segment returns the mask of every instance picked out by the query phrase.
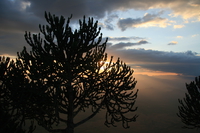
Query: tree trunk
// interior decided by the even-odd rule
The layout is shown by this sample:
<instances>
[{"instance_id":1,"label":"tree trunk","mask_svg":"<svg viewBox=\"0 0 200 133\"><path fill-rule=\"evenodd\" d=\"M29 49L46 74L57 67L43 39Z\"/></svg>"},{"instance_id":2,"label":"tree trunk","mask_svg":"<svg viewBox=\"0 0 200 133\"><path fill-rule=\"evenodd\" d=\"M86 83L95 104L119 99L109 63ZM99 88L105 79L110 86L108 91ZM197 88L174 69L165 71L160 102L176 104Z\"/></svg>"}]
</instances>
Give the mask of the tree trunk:
<instances>
[{"instance_id":1,"label":"tree trunk","mask_svg":"<svg viewBox=\"0 0 200 133\"><path fill-rule=\"evenodd\" d=\"M70 107L70 104L74 104L72 103L69 104L69 108L71 108L68 113L68 117L67 126L67 130L66 128L67 133L74 133L74 129L73 116L73 112L72 108L73 106Z\"/></svg>"},{"instance_id":2,"label":"tree trunk","mask_svg":"<svg viewBox=\"0 0 200 133\"><path fill-rule=\"evenodd\" d=\"M74 128L72 127L68 127L66 131L68 131L65 133L74 133Z\"/></svg>"},{"instance_id":3,"label":"tree trunk","mask_svg":"<svg viewBox=\"0 0 200 133\"><path fill-rule=\"evenodd\" d=\"M68 109L68 113L67 126L67 130L66 128L67 133L74 133L74 127L73 116L74 118L73 113L74 109L73 100L74 102L73 88L71 84L73 82L69 81L71 82L68 82L68 88L67 86L68 91L67 95L69 104ZM71 78L70 79L71 81Z\"/></svg>"}]
</instances>

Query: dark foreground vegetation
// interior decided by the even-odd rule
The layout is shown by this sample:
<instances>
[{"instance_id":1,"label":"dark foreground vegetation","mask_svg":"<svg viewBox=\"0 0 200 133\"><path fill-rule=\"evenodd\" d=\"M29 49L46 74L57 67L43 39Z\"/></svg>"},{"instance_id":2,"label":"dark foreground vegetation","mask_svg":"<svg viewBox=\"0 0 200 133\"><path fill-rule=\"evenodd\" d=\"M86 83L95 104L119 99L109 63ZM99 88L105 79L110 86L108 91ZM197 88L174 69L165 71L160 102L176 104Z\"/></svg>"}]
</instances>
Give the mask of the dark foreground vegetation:
<instances>
[{"instance_id":1,"label":"dark foreground vegetation","mask_svg":"<svg viewBox=\"0 0 200 133\"><path fill-rule=\"evenodd\" d=\"M193 128L199 129L200 127L200 76L198 77L196 77L195 80L188 84L186 84L186 86L188 93L185 94L185 98L182 99L184 100L179 99L179 104L180 102L178 117L180 117L182 121L185 125L184 128L188 128L195 129Z\"/></svg>"}]
</instances>

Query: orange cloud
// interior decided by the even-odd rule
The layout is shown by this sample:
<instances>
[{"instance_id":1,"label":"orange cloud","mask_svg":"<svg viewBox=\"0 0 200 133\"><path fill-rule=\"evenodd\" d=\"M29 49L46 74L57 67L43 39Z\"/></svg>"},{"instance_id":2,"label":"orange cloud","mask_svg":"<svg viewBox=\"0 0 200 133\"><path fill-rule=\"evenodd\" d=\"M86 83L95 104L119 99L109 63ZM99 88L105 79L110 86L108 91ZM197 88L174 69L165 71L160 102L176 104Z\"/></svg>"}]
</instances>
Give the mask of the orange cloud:
<instances>
[{"instance_id":1,"label":"orange cloud","mask_svg":"<svg viewBox=\"0 0 200 133\"><path fill-rule=\"evenodd\" d=\"M174 29L186 27L183 25L174 25Z\"/></svg>"},{"instance_id":2,"label":"orange cloud","mask_svg":"<svg viewBox=\"0 0 200 133\"><path fill-rule=\"evenodd\" d=\"M171 75L176 76L174 75L179 75L181 74L167 72L155 71L151 71L153 72L135 72L135 74L137 74L138 76L138 74L150 76L164 76Z\"/></svg>"},{"instance_id":3,"label":"orange cloud","mask_svg":"<svg viewBox=\"0 0 200 133\"><path fill-rule=\"evenodd\" d=\"M160 71L156 71L145 69L138 67L139 68L134 68L134 74L136 75L140 75L155 76L168 76L166 75L170 76L171 74L171 76L180 75L179 73L167 72Z\"/></svg>"},{"instance_id":4,"label":"orange cloud","mask_svg":"<svg viewBox=\"0 0 200 133\"><path fill-rule=\"evenodd\" d=\"M176 36L176 38L183 38L183 36Z\"/></svg>"},{"instance_id":5,"label":"orange cloud","mask_svg":"<svg viewBox=\"0 0 200 133\"><path fill-rule=\"evenodd\" d=\"M168 43L168 45L175 45L179 43L176 41L170 41L172 42Z\"/></svg>"}]
</instances>

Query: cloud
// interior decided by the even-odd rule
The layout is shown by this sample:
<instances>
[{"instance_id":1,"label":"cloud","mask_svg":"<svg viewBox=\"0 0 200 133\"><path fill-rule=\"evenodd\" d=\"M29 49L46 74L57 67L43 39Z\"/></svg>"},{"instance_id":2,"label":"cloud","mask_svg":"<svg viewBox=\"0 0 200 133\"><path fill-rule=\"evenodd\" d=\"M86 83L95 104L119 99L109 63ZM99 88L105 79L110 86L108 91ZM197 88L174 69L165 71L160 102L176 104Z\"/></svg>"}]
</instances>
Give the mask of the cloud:
<instances>
[{"instance_id":1,"label":"cloud","mask_svg":"<svg viewBox=\"0 0 200 133\"><path fill-rule=\"evenodd\" d=\"M111 41L126 41L133 40L146 39L144 38L135 36L129 37L124 37L126 36L122 37L108 37L108 40Z\"/></svg>"},{"instance_id":2,"label":"cloud","mask_svg":"<svg viewBox=\"0 0 200 133\"><path fill-rule=\"evenodd\" d=\"M192 37L200 36L198 35L200 34L196 34L192 35Z\"/></svg>"},{"instance_id":3,"label":"cloud","mask_svg":"<svg viewBox=\"0 0 200 133\"><path fill-rule=\"evenodd\" d=\"M176 38L183 38L183 36L176 36Z\"/></svg>"},{"instance_id":4,"label":"cloud","mask_svg":"<svg viewBox=\"0 0 200 133\"><path fill-rule=\"evenodd\" d=\"M13 1L5 0L1 0L0 3L0 19L1 17L0 25L1 33L2 31L11 32L23 32L26 30L34 30L36 27L35 23L37 23L41 22L41 19L32 14L27 12L27 8L28 8L32 5L30 4L32 3L18 0Z\"/></svg>"},{"instance_id":5,"label":"cloud","mask_svg":"<svg viewBox=\"0 0 200 133\"><path fill-rule=\"evenodd\" d=\"M108 17L105 21L105 27L111 30L115 27L111 24L112 18L117 18L116 14L112 14L117 11L123 11L131 9L138 10L159 9L163 8L164 9L171 9L172 11L171 16L181 16L185 19L195 18L200 21L200 14L199 16L200 8L200 1L196 0L189 0L191 1L185 0L180 1L168 0L169 1L163 0L150 0L152 1L146 0L122 0L124 1L116 0L108 0L110 1L105 0L97 1L85 0L79 1L81 0L72 0L74 1L68 0L63 1L53 0L48 0L48 4L46 1L36 0L0 0L0 19L1 17L0 25L0 29L8 31L9 30L14 30L19 31L30 30L32 31L38 28L36 24L44 23L44 11L50 12L57 15L63 15L67 17L73 14L73 19L79 19L86 15L86 17L91 16L97 18L98 20L104 17ZM140 26L145 27L153 26L166 27L171 22L164 18L159 17L159 14L146 14L143 18L134 19L132 18L119 21L122 23L120 27L125 29L132 26L136 27Z\"/></svg>"},{"instance_id":6,"label":"cloud","mask_svg":"<svg viewBox=\"0 0 200 133\"><path fill-rule=\"evenodd\" d=\"M109 30L114 30L114 25L111 23L113 20L118 18L118 15L116 14L111 14L110 16L109 14L107 18L104 22L105 28Z\"/></svg>"},{"instance_id":7,"label":"cloud","mask_svg":"<svg viewBox=\"0 0 200 133\"><path fill-rule=\"evenodd\" d=\"M133 46L145 44L150 43L145 40L141 40L136 43L128 42L127 43L121 42L113 45L109 45L108 49L114 49L112 50L116 49L114 50L120 49L124 49L122 48Z\"/></svg>"},{"instance_id":8,"label":"cloud","mask_svg":"<svg viewBox=\"0 0 200 133\"><path fill-rule=\"evenodd\" d=\"M102 22L98 23L98 26L102 28L104 28L108 30L114 30L114 25L110 23L100 23Z\"/></svg>"},{"instance_id":9,"label":"cloud","mask_svg":"<svg viewBox=\"0 0 200 133\"><path fill-rule=\"evenodd\" d=\"M31 3L27 1L22 1L21 4L21 10L25 10L32 5L31 4Z\"/></svg>"},{"instance_id":10,"label":"cloud","mask_svg":"<svg viewBox=\"0 0 200 133\"><path fill-rule=\"evenodd\" d=\"M200 14L199 16L200 9L200 1L198 0L192 0L188 1L175 1L171 3L175 3L171 5L170 6L171 10L172 8L173 13L170 15L174 17L180 16L184 19L186 20L194 18L192 19L194 19L198 21L200 21Z\"/></svg>"},{"instance_id":11,"label":"cloud","mask_svg":"<svg viewBox=\"0 0 200 133\"><path fill-rule=\"evenodd\" d=\"M183 25L174 25L174 27L173 25L174 29L186 27Z\"/></svg>"},{"instance_id":12,"label":"cloud","mask_svg":"<svg viewBox=\"0 0 200 133\"><path fill-rule=\"evenodd\" d=\"M112 23L114 20L118 18L118 15L116 14L109 14L106 19L105 19L103 23L101 21L100 25L102 28L106 28L108 30L114 30L114 26L115 27Z\"/></svg>"},{"instance_id":13,"label":"cloud","mask_svg":"<svg viewBox=\"0 0 200 133\"><path fill-rule=\"evenodd\" d=\"M170 41L172 42L168 43L168 45L175 45L179 43L176 41Z\"/></svg>"},{"instance_id":14,"label":"cloud","mask_svg":"<svg viewBox=\"0 0 200 133\"><path fill-rule=\"evenodd\" d=\"M174 21L169 21L168 19L159 17L162 13L160 12L156 14L150 14L146 13L142 18L132 18L120 19L117 24L119 28L123 31L124 31L128 28L133 27L133 28L142 27L160 27L164 28L171 24Z\"/></svg>"},{"instance_id":15,"label":"cloud","mask_svg":"<svg viewBox=\"0 0 200 133\"><path fill-rule=\"evenodd\" d=\"M163 8L166 9L170 9L174 12L170 15L173 16L182 16L184 19L195 18L199 19L200 3L198 0L183 0L179 1L171 0L150 0L152 1L146 0L122 0L124 1L118 0L108 0L110 1L104 0L99 1L83 0L72 0L74 1L69 0L61 1L63 0L57 1L59 0L48 0L48 4L46 1L36 0L13 0L15 1L7 0L1 0L0 2L1 8L0 12L2 13L5 9L8 11L3 14L0 15L5 16L8 14L12 11L18 11L16 12L12 12L15 14L22 9L26 9L24 11L31 13L39 17L43 17L44 11L50 11L53 13L60 15L70 16L72 13L74 18L80 18L84 15L89 16L94 16L98 18L98 19L103 18L106 14L107 13L111 13L117 11L122 11L130 9L141 10L155 9L159 9Z\"/></svg>"},{"instance_id":16,"label":"cloud","mask_svg":"<svg viewBox=\"0 0 200 133\"><path fill-rule=\"evenodd\" d=\"M121 59L128 64L132 66L133 69L138 67L154 71L159 71L166 72L175 73L183 75L187 75L198 76L198 75L200 72L199 65L200 67L200 57L199 55L198 57L196 52L189 51L183 52L169 52L152 50L138 49L112 49L108 49L107 52L109 55L113 55L120 58Z\"/></svg>"}]
</instances>

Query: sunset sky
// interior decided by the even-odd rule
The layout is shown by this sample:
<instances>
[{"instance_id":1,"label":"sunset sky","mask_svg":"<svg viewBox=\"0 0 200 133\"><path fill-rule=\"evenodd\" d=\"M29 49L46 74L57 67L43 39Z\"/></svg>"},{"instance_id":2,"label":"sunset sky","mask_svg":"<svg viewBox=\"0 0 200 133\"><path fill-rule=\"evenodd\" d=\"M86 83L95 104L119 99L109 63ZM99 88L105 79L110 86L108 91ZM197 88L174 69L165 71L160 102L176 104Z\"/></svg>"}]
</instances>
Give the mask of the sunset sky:
<instances>
[{"instance_id":1,"label":"sunset sky","mask_svg":"<svg viewBox=\"0 0 200 133\"><path fill-rule=\"evenodd\" d=\"M119 133L123 132L128 133L136 132L137 133L165 133L189 132L185 129L181 129L182 123L176 115L178 103L178 98L183 98L186 91L185 84L195 79L195 77L200 75L200 0L0 0L0 55L15 58L17 52L20 52L24 46L28 46L24 38L25 31L29 31L33 33L39 33L38 24L46 24L44 16L44 12L46 11L59 16L62 15L66 18L73 14L71 24L73 28L78 28L78 20L83 18L83 16L92 17L99 22L104 38L108 37L107 52L109 56L113 55L116 59L118 57L132 67L135 72L135 76L137 81L136 89L139 89L137 104L139 108L137 112L140 116L137 122L131 124L131 128L126 130L122 129L120 124L118 128L107 128L103 125L104 119L103 114L87 123L85 127L83 126L77 129L77 131L81 130L87 132L92 132L96 129L88 129L92 121L95 126L94 127L105 133L118 131ZM188 130L191 132L196 132L196 130Z\"/></svg>"}]
</instances>

